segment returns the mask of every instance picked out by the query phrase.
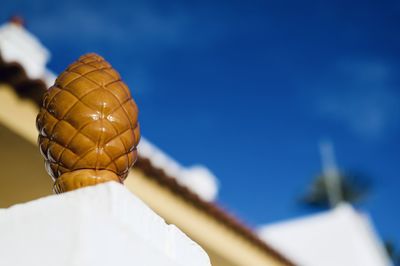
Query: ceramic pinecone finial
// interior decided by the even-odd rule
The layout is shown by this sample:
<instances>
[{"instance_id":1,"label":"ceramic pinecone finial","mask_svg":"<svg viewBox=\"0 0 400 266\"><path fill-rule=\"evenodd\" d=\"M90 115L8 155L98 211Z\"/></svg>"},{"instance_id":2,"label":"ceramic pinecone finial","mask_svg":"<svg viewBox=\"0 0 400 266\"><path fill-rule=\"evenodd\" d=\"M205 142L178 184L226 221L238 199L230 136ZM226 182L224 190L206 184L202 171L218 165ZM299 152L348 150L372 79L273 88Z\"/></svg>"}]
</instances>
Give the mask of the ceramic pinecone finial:
<instances>
[{"instance_id":1,"label":"ceramic pinecone finial","mask_svg":"<svg viewBox=\"0 0 400 266\"><path fill-rule=\"evenodd\" d=\"M137 159L137 153L136 148L140 138L140 131L138 121L138 109L130 94L128 87L122 82L119 74L102 57L95 54L88 54L81 57L60 74L55 83L43 96L42 106L38 115L36 123L39 133L38 141L41 153L44 157L46 169L55 182L54 191L58 193L113 180L122 183L127 176L129 169Z\"/></svg>"}]
</instances>

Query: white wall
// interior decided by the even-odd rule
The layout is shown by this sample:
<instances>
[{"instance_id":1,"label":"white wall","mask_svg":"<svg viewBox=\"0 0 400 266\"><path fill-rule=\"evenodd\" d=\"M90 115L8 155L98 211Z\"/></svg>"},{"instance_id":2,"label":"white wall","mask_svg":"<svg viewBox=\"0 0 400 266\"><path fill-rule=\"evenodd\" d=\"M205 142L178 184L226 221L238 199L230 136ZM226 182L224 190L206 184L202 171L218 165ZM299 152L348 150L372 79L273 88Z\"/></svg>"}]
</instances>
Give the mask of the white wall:
<instances>
[{"instance_id":1,"label":"white wall","mask_svg":"<svg viewBox=\"0 0 400 266\"><path fill-rule=\"evenodd\" d=\"M73 265L96 266L116 265L120 266L129 265L153 266L157 265L170 266L210 266L209 258L203 249L174 226L165 224L164 220L157 215L135 196L120 184L111 182L91 187L85 188L59 195L54 195L6 209L0 209L0 265L60 266Z\"/></svg>"}]
</instances>

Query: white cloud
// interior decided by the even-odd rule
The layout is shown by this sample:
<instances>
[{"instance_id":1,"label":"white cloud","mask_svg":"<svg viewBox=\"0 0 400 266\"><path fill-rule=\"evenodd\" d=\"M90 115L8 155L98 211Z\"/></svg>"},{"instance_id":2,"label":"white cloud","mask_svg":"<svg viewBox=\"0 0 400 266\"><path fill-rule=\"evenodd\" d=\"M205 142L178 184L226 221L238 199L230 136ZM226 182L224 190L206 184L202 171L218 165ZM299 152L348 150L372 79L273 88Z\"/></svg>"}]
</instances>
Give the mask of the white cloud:
<instances>
[{"instance_id":1,"label":"white cloud","mask_svg":"<svg viewBox=\"0 0 400 266\"><path fill-rule=\"evenodd\" d=\"M181 7L170 5L168 9L161 9L149 2L143 1L137 1L121 6L112 2L100 3L93 9L93 6L83 2L67 1L61 5L50 3L46 9L51 10L51 12L44 10L37 12L29 18L28 24L30 29L39 36L55 43L61 44L64 42L69 42L75 44L80 47L87 45L93 46L93 43L104 43L109 44L116 49L123 47L126 52L131 52L156 46L158 51L161 47L179 46L189 42L193 45L193 35L193 24L196 20L186 12ZM212 37L202 41L213 43Z\"/></svg>"},{"instance_id":2,"label":"white cloud","mask_svg":"<svg viewBox=\"0 0 400 266\"><path fill-rule=\"evenodd\" d=\"M320 89L325 92L321 94L317 102L317 108L320 114L324 117L336 120L338 121L360 136L366 138L378 138L387 130L393 127L400 119L400 99L390 83L391 75L391 68L385 64L374 62L358 62L342 63L338 65L338 76L333 77L339 80L334 82L326 87Z\"/></svg>"}]
</instances>

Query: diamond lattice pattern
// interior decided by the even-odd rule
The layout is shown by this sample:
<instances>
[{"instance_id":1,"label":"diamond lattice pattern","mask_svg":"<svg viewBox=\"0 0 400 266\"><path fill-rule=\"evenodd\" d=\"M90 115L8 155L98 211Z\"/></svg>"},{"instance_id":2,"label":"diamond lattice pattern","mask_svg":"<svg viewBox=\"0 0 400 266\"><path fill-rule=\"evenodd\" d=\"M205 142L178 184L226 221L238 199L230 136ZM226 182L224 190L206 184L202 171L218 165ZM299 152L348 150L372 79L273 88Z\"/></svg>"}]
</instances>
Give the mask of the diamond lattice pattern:
<instances>
[{"instance_id":1,"label":"diamond lattice pattern","mask_svg":"<svg viewBox=\"0 0 400 266\"><path fill-rule=\"evenodd\" d=\"M122 82L119 74L101 57L95 54L88 54L80 58L66 69L57 79L54 85L44 95L41 109L37 119L37 127L39 131L39 144L40 150L46 161L46 171L55 179L64 173L80 169L105 169L113 171L123 180L127 175L129 169L133 164L137 157L136 149L140 136L139 126L137 120L138 111L135 103L131 97L128 87Z\"/></svg>"}]
</instances>

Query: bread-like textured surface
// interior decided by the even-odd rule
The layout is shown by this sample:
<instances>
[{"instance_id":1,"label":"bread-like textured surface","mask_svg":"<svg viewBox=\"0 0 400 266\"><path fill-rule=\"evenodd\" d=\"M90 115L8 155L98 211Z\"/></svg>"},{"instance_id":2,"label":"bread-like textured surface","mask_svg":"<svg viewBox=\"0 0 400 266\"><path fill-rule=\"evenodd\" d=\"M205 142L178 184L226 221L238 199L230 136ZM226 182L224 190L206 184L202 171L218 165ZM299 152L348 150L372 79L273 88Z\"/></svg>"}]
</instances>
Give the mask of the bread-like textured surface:
<instances>
[{"instance_id":1,"label":"bread-like textured surface","mask_svg":"<svg viewBox=\"0 0 400 266\"><path fill-rule=\"evenodd\" d=\"M126 177L130 168L138 158L136 148L140 138L140 133L138 121L138 109L130 94L128 87L122 81L120 75L102 57L95 54L88 54L81 57L67 68L57 79L55 83L44 95L41 109L36 122L39 133L38 141L41 152L45 159L46 170L55 180L65 173L83 169L108 170L116 174L122 182Z\"/></svg>"}]
</instances>

